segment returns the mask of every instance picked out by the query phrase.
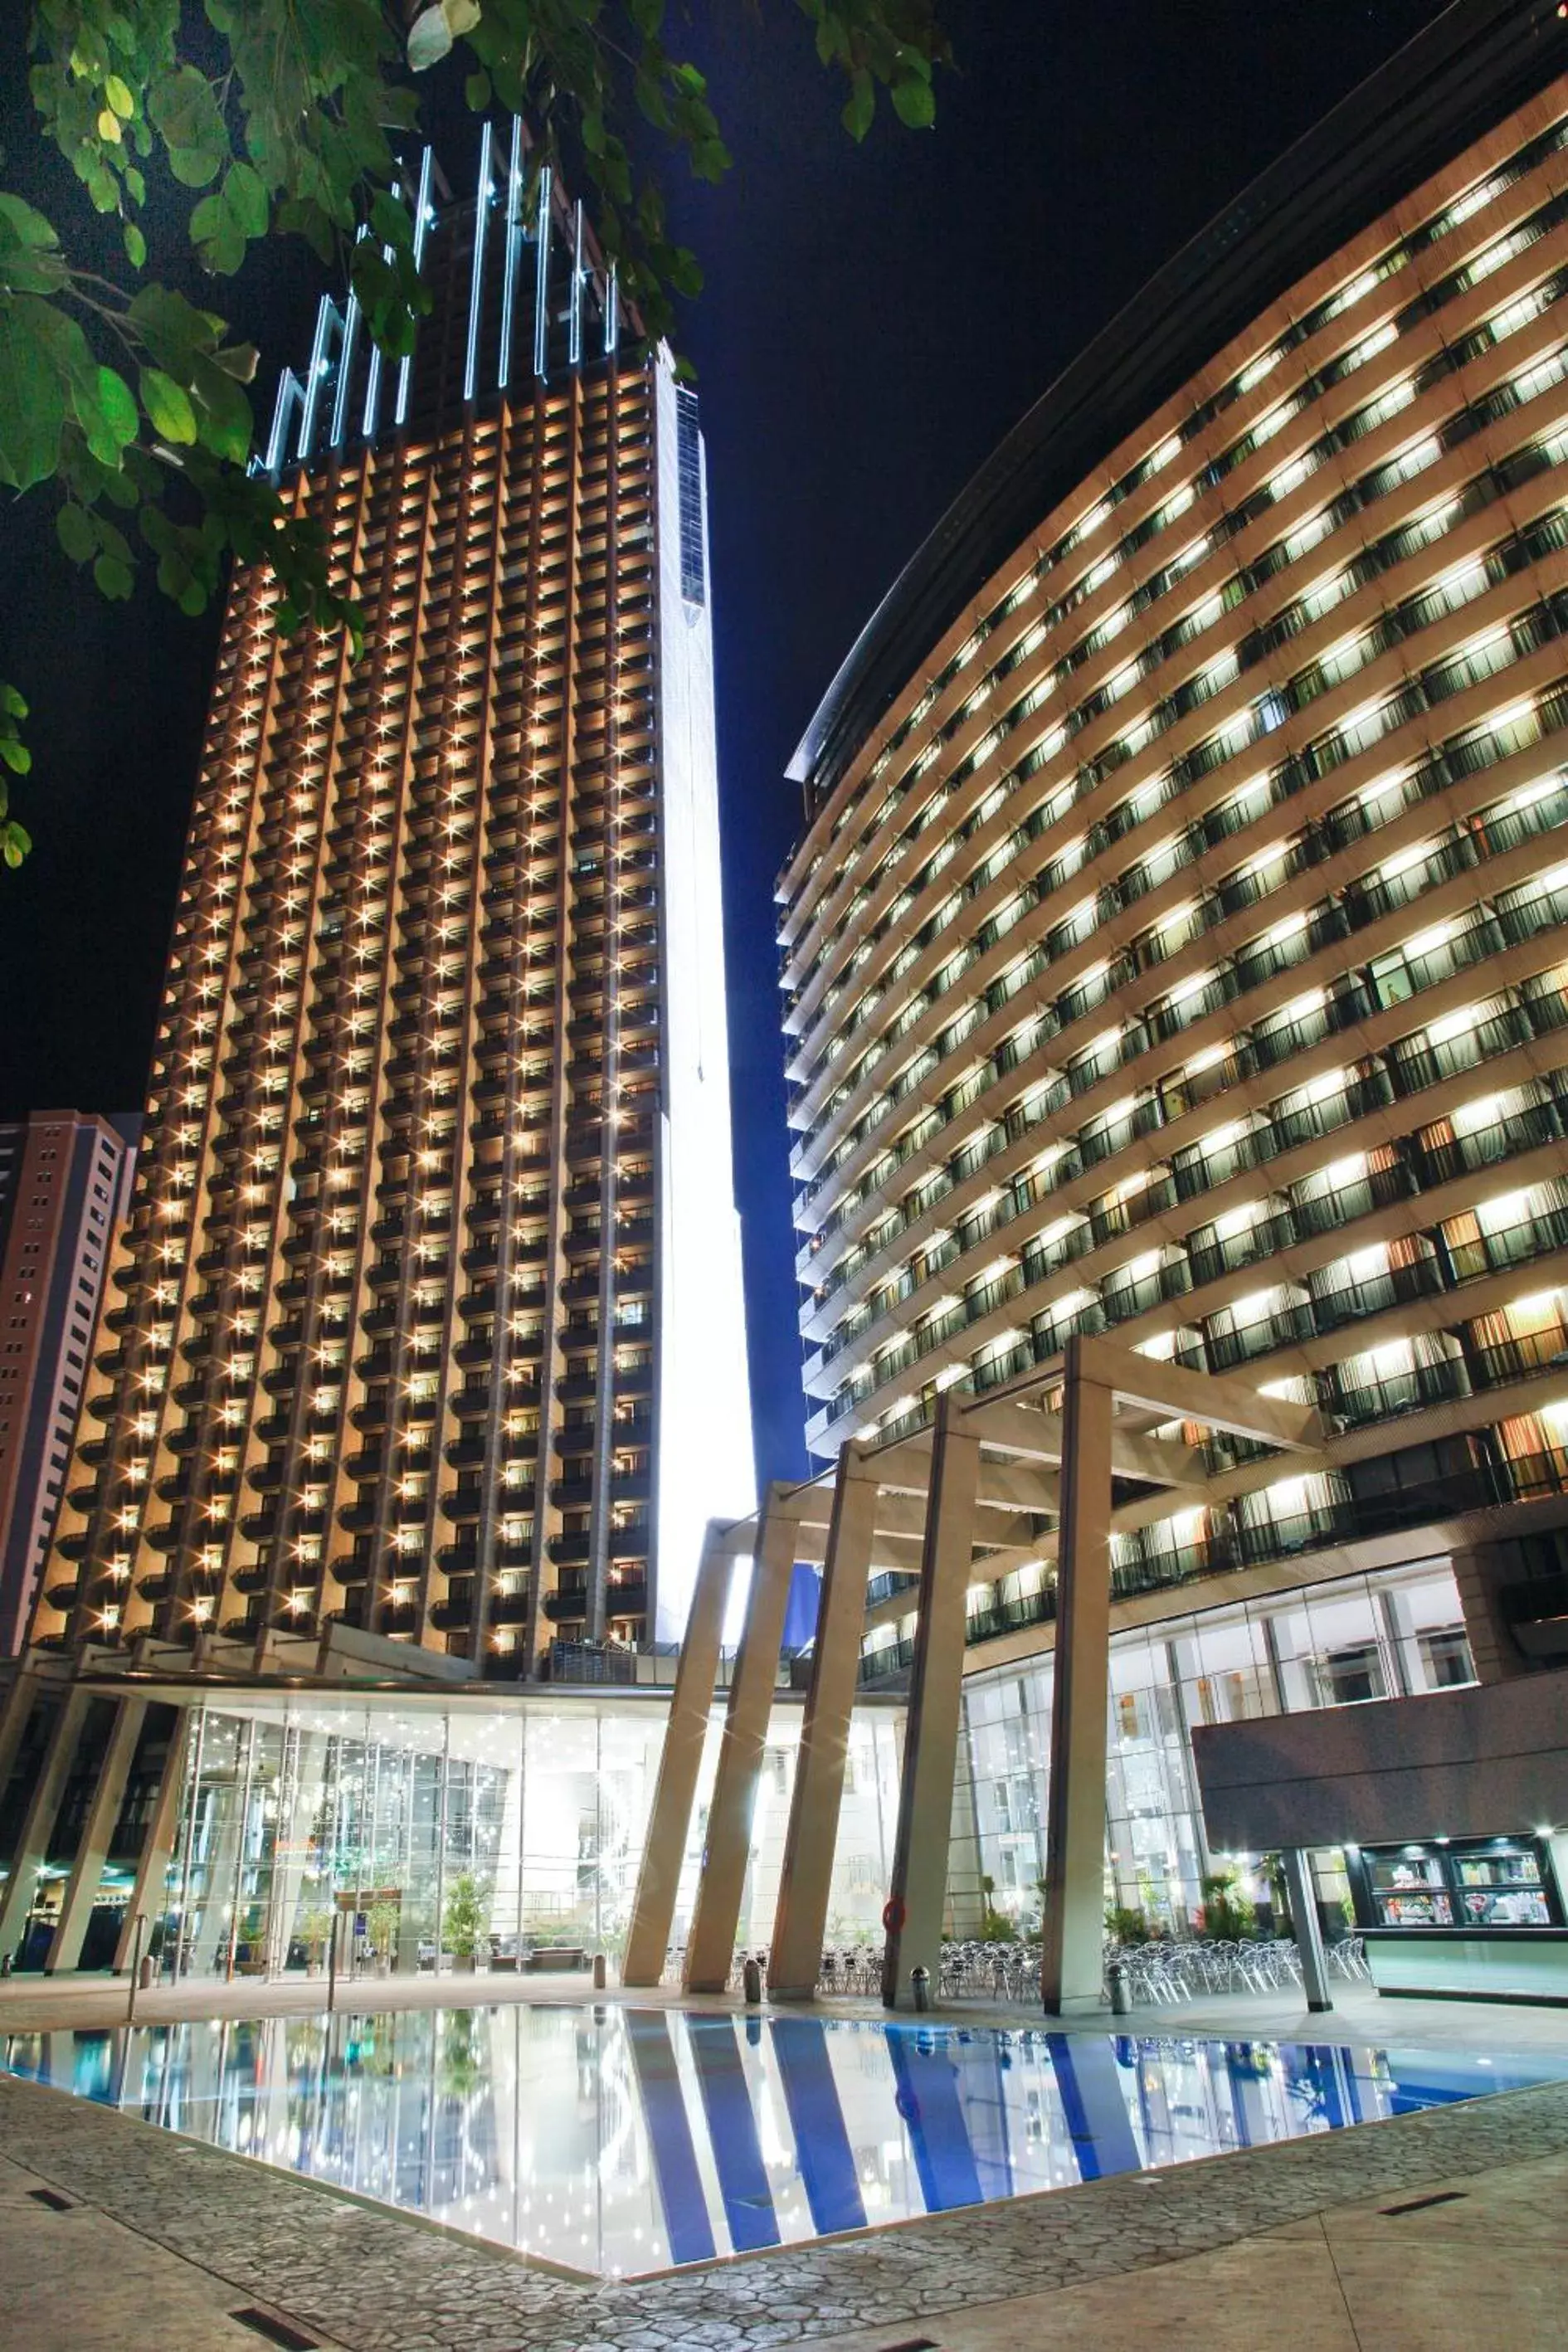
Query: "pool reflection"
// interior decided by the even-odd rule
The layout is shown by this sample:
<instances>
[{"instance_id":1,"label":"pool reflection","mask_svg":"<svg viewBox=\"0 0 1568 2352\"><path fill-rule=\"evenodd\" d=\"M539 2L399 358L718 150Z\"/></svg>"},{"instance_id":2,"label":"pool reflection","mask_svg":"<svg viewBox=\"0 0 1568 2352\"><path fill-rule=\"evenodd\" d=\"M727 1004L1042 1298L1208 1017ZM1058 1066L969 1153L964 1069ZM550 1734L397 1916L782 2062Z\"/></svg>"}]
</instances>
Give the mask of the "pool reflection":
<instances>
[{"instance_id":1,"label":"pool reflection","mask_svg":"<svg viewBox=\"0 0 1568 2352\"><path fill-rule=\"evenodd\" d=\"M713 2259L1327 2130L1554 2076L1552 2063L1373 2047L1005 2032L796 2016L737 2019L630 2007L512 2006L208 2023L12 2037L0 2045L3 2066L195 2137L583 2271L619 2276Z\"/></svg>"}]
</instances>

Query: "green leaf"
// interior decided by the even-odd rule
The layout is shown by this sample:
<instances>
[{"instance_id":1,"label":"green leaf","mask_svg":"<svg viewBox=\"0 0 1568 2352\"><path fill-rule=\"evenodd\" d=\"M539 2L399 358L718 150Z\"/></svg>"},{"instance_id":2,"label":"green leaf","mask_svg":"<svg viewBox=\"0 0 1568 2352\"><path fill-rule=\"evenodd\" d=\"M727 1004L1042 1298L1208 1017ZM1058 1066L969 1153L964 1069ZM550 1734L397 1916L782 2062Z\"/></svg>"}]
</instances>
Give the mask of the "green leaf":
<instances>
[{"instance_id":1,"label":"green leaf","mask_svg":"<svg viewBox=\"0 0 1568 2352\"><path fill-rule=\"evenodd\" d=\"M195 361L193 384L199 404L198 427L200 443L216 455L241 464L249 454L253 425L251 407L238 383L214 361L202 356Z\"/></svg>"},{"instance_id":2,"label":"green leaf","mask_svg":"<svg viewBox=\"0 0 1568 2352\"><path fill-rule=\"evenodd\" d=\"M869 71L863 68L857 68L852 75L850 96L842 112L842 120L846 128L858 142L863 141L871 126L875 111L875 87Z\"/></svg>"},{"instance_id":3,"label":"green leaf","mask_svg":"<svg viewBox=\"0 0 1568 2352\"><path fill-rule=\"evenodd\" d=\"M64 375L29 328L35 323L30 314L47 308L36 296L17 296L8 310L0 310L0 478L20 491L32 487L56 472L66 415L66 394Z\"/></svg>"},{"instance_id":4,"label":"green leaf","mask_svg":"<svg viewBox=\"0 0 1568 2352\"><path fill-rule=\"evenodd\" d=\"M409 32L406 55L410 69L416 73L426 70L449 54L453 46L453 35L442 6L426 7L415 21Z\"/></svg>"},{"instance_id":5,"label":"green leaf","mask_svg":"<svg viewBox=\"0 0 1568 2352\"><path fill-rule=\"evenodd\" d=\"M128 221L122 226L122 240L127 257L132 267L139 269L144 265L147 256L147 247L143 233L135 223Z\"/></svg>"},{"instance_id":6,"label":"green leaf","mask_svg":"<svg viewBox=\"0 0 1568 2352\"><path fill-rule=\"evenodd\" d=\"M9 229L18 243L38 249L56 248L58 244L58 234L46 217L21 199L8 193L0 192L0 223Z\"/></svg>"},{"instance_id":7,"label":"green leaf","mask_svg":"<svg viewBox=\"0 0 1568 2352\"><path fill-rule=\"evenodd\" d=\"M0 758L16 774L30 772L32 762L30 751L14 736L0 737Z\"/></svg>"},{"instance_id":8,"label":"green leaf","mask_svg":"<svg viewBox=\"0 0 1568 2352\"><path fill-rule=\"evenodd\" d=\"M57 533L62 548L72 562L82 564L90 560L97 551L97 537L86 510L74 503L67 503L57 515Z\"/></svg>"},{"instance_id":9,"label":"green leaf","mask_svg":"<svg viewBox=\"0 0 1568 2352\"><path fill-rule=\"evenodd\" d=\"M266 186L252 165L240 162L232 166L226 176L223 188L223 202L234 224L247 238L258 239L266 235L269 218L269 205Z\"/></svg>"},{"instance_id":10,"label":"green leaf","mask_svg":"<svg viewBox=\"0 0 1568 2352\"><path fill-rule=\"evenodd\" d=\"M890 95L895 111L907 127L913 129L930 128L934 122L936 110L935 95L929 79L922 79L917 75L909 75L894 83Z\"/></svg>"},{"instance_id":11,"label":"green leaf","mask_svg":"<svg viewBox=\"0 0 1568 2352\"><path fill-rule=\"evenodd\" d=\"M24 719L28 714L28 704L19 690L7 683L0 684L0 710L12 717Z\"/></svg>"},{"instance_id":12,"label":"green leaf","mask_svg":"<svg viewBox=\"0 0 1568 2352\"><path fill-rule=\"evenodd\" d=\"M122 448L135 441L139 431L139 418L135 400L123 378L114 369L100 365L96 372L96 387L99 405L116 444Z\"/></svg>"},{"instance_id":13,"label":"green leaf","mask_svg":"<svg viewBox=\"0 0 1568 2352\"><path fill-rule=\"evenodd\" d=\"M158 368L144 368L140 371L139 388L142 406L158 435L167 442L181 445L194 444L198 436L195 413L186 392L166 373Z\"/></svg>"},{"instance_id":14,"label":"green leaf","mask_svg":"<svg viewBox=\"0 0 1568 2352\"><path fill-rule=\"evenodd\" d=\"M196 309L175 290L154 283L141 289L128 306L128 318L145 341L154 359L177 376L187 373L191 356L197 352L216 352L226 322Z\"/></svg>"},{"instance_id":15,"label":"green leaf","mask_svg":"<svg viewBox=\"0 0 1568 2352\"><path fill-rule=\"evenodd\" d=\"M185 64L159 78L152 86L147 102L151 119L171 149L227 151L227 137L212 88L205 78L193 66Z\"/></svg>"},{"instance_id":16,"label":"green leaf","mask_svg":"<svg viewBox=\"0 0 1568 2352\"><path fill-rule=\"evenodd\" d=\"M126 564L109 555L100 555L93 566L93 574L96 584L106 598L116 601L128 600L133 592L133 575ZM4 744L0 742L0 753L4 751Z\"/></svg>"},{"instance_id":17,"label":"green leaf","mask_svg":"<svg viewBox=\"0 0 1568 2352\"><path fill-rule=\"evenodd\" d=\"M135 104L131 89L118 74L110 74L103 85L103 93L110 108L122 121L130 121L135 110Z\"/></svg>"},{"instance_id":18,"label":"green leaf","mask_svg":"<svg viewBox=\"0 0 1568 2352\"><path fill-rule=\"evenodd\" d=\"M476 113L484 113L491 104L492 88L489 74L481 70L470 74L466 78L464 86L465 100L469 110Z\"/></svg>"},{"instance_id":19,"label":"green leaf","mask_svg":"<svg viewBox=\"0 0 1568 2352\"><path fill-rule=\"evenodd\" d=\"M169 166L173 176L184 185L197 188L208 185L216 178L224 162L225 150L171 146L168 151Z\"/></svg>"},{"instance_id":20,"label":"green leaf","mask_svg":"<svg viewBox=\"0 0 1568 2352\"><path fill-rule=\"evenodd\" d=\"M407 208L392 194L384 190L376 194L371 208L370 221L374 234L382 245L393 247L395 251L411 251L413 241L413 224Z\"/></svg>"}]
</instances>

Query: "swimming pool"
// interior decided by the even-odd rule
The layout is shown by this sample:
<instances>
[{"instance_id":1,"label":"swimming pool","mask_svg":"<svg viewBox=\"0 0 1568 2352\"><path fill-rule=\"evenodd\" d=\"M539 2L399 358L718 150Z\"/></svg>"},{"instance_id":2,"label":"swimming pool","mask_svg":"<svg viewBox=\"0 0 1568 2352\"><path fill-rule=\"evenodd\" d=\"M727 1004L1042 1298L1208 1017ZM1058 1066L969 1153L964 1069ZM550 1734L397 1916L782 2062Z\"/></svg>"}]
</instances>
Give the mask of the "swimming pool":
<instances>
[{"instance_id":1,"label":"swimming pool","mask_svg":"<svg viewBox=\"0 0 1568 2352\"><path fill-rule=\"evenodd\" d=\"M13 2036L0 2042L0 2066L166 2127L584 2273L622 2278L1338 2128L1563 2075L1563 2063L1382 2046L1106 2036L798 2016L703 2015L610 2004L500 2007L210 2021Z\"/></svg>"}]
</instances>

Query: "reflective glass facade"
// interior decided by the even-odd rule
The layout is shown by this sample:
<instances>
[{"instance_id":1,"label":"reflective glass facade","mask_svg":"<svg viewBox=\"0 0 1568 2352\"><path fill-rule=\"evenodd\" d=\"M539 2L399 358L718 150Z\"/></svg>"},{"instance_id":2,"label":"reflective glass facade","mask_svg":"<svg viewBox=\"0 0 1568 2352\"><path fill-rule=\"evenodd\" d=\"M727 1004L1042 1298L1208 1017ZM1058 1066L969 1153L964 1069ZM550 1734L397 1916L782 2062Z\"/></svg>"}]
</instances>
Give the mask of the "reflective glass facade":
<instances>
[{"instance_id":1,"label":"reflective glass facade","mask_svg":"<svg viewBox=\"0 0 1568 2352\"><path fill-rule=\"evenodd\" d=\"M180 1819L155 1933L161 1968L185 1975L274 1974L323 1969L335 1913L355 1922L338 1930L340 1961L364 1973L431 1971L439 1933L442 1968L527 1968L531 1954L553 1946L566 1966L621 1949L668 1717L664 1704L580 1696L504 1706L411 1694L343 1701L319 1693L283 1699L228 1691L190 1712ZM896 1807L900 1711L883 1704L864 1706L855 1719L834 1884L834 1934L857 1940L870 1934L885 1895ZM769 1736L739 1940L764 1944L771 1928L799 1726L798 1709L778 1707ZM685 1936L722 1720L715 1711L686 1856L675 1936Z\"/></svg>"},{"instance_id":2,"label":"reflective glass facade","mask_svg":"<svg viewBox=\"0 0 1568 2352\"><path fill-rule=\"evenodd\" d=\"M1175 1931L1190 1928L1202 1906L1202 1878L1231 1860L1242 1864L1244 1887L1267 1900L1268 1883L1254 1870L1258 1857L1215 1857L1205 1841L1189 1735L1194 1726L1430 1692L1474 1679L1458 1591L1447 1560L1433 1560L1382 1574L1342 1579L1190 1615L1171 1614L1112 1640L1105 1898ZM994 1906L1021 1929L1039 1920L1054 1666L1048 1654L974 1673L964 1683L966 1755L975 1841L976 1874L992 1879ZM1322 1891L1332 1900L1349 1897L1341 1873L1323 1858Z\"/></svg>"}]
</instances>

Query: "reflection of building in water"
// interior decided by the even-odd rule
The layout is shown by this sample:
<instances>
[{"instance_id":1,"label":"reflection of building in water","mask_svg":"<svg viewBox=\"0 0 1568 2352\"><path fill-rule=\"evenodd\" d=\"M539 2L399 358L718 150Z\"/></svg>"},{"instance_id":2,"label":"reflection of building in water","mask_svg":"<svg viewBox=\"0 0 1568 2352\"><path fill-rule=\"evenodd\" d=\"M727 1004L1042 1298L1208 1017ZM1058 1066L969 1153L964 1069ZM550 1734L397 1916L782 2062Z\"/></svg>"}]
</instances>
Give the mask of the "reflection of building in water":
<instances>
[{"instance_id":1,"label":"reflection of building in water","mask_svg":"<svg viewBox=\"0 0 1568 2352\"><path fill-rule=\"evenodd\" d=\"M562 2005L187 2024L115 2034L18 2036L0 2049L3 2063L219 2145L585 2272L621 2275L755 2250L1312 2134L1542 2077L1528 2061L1483 2074L1471 2059L1341 2048L974 2032L958 2035L796 2015L762 2020Z\"/></svg>"}]
</instances>

